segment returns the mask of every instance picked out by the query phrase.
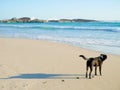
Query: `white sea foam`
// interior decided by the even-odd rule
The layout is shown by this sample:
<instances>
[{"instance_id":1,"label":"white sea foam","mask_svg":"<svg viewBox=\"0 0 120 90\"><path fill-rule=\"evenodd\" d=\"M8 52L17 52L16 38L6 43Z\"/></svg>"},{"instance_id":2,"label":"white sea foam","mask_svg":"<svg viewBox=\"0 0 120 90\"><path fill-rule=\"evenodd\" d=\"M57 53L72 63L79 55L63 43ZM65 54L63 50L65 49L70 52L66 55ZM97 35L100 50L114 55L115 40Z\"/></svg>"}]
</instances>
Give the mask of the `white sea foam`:
<instances>
[{"instance_id":1,"label":"white sea foam","mask_svg":"<svg viewBox=\"0 0 120 90\"><path fill-rule=\"evenodd\" d=\"M0 24L0 37L7 37L22 38L37 39L51 41L56 42L65 43L77 46L79 46L90 49L100 51L116 54L119 54L120 56L120 30L119 23L116 24L118 25L110 24L109 26L109 23L104 25L104 23L103 23L99 25L99 23L88 24L88 25L84 23L81 24L79 23L66 24L62 23L43 23L41 24L37 23L32 24L24 23L26 24L20 23L16 23L18 24Z\"/></svg>"},{"instance_id":2,"label":"white sea foam","mask_svg":"<svg viewBox=\"0 0 120 90\"><path fill-rule=\"evenodd\" d=\"M109 40L99 39L101 40L93 39L87 39L81 38L83 39L79 38L67 38L65 37L66 38L62 37L46 36L44 34L42 37L41 35L36 38L38 39L48 40L55 41L64 42L74 44L72 43L77 44L90 45L99 45L113 47L113 46L116 47L120 47L120 40Z\"/></svg>"},{"instance_id":3,"label":"white sea foam","mask_svg":"<svg viewBox=\"0 0 120 90\"><path fill-rule=\"evenodd\" d=\"M81 46L85 48L96 50L110 53L119 55L120 51L120 40L108 40L100 39L102 40L92 39L87 39L81 38L83 39L77 38L65 38L61 37L63 38L59 37L47 36L38 36L37 39L48 40L49 41L60 42L69 44L77 46Z\"/></svg>"}]
</instances>

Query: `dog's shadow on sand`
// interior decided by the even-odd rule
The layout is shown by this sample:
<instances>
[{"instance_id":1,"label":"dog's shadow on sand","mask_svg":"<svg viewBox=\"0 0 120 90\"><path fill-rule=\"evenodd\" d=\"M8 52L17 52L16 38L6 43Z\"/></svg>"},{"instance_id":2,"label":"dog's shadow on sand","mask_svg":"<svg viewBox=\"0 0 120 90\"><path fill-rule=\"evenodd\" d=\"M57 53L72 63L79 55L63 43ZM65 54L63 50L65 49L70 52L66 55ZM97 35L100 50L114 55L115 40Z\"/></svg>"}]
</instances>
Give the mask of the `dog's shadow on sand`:
<instances>
[{"instance_id":1,"label":"dog's shadow on sand","mask_svg":"<svg viewBox=\"0 0 120 90\"><path fill-rule=\"evenodd\" d=\"M39 73L33 73L29 74L22 74L15 76L11 76L7 78L9 79L84 79L85 77L85 75L83 74L53 74Z\"/></svg>"}]
</instances>

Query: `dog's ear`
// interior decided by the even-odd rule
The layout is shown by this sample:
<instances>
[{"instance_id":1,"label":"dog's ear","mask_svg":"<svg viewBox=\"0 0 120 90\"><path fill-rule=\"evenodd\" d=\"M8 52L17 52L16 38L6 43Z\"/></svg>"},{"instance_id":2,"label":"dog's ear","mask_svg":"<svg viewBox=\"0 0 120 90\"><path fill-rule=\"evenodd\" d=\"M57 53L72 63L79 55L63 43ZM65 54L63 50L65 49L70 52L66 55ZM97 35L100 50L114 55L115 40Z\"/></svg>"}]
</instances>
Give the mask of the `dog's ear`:
<instances>
[{"instance_id":1,"label":"dog's ear","mask_svg":"<svg viewBox=\"0 0 120 90\"><path fill-rule=\"evenodd\" d=\"M106 54L100 54L100 56L104 56Z\"/></svg>"}]
</instances>

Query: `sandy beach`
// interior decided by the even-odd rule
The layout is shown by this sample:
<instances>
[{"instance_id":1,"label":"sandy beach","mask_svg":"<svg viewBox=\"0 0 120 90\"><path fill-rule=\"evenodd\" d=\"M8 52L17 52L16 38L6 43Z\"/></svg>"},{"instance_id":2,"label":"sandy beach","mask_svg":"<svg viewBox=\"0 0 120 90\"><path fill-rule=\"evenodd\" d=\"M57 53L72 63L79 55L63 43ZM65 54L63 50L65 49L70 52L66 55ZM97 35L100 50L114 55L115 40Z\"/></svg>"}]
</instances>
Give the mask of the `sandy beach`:
<instances>
[{"instance_id":1,"label":"sandy beach","mask_svg":"<svg viewBox=\"0 0 120 90\"><path fill-rule=\"evenodd\" d=\"M99 76L99 72L98 71L98 76L94 76L94 71L92 72L93 78L91 79L86 79L85 76L85 68L86 62L82 58L78 57L81 53L87 57L93 57L100 56L98 55L102 53L101 52L97 52L84 49L64 44L62 44L51 42L42 41L38 40L20 39L16 39L0 38L0 90L120 90L120 77L119 79L120 73L120 56L108 54L108 58L103 64L102 72L103 76ZM79 77L79 79L76 78Z\"/></svg>"}]
</instances>

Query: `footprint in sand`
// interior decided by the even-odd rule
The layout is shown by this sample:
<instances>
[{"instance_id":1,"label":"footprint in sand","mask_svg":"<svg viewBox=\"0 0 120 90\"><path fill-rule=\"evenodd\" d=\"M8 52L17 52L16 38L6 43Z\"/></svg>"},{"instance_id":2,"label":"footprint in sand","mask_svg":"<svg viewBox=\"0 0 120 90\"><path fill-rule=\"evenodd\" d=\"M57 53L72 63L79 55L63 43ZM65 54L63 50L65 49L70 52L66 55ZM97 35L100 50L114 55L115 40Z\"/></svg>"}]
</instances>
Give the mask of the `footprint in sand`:
<instances>
[{"instance_id":1,"label":"footprint in sand","mask_svg":"<svg viewBox=\"0 0 120 90\"><path fill-rule=\"evenodd\" d=\"M27 87L28 85L29 84L24 84L23 87Z\"/></svg>"},{"instance_id":2,"label":"footprint in sand","mask_svg":"<svg viewBox=\"0 0 120 90\"><path fill-rule=\"evenodd\" d=\"M76 79L79 79L79 77L76 77Z\"/></svg>"},{"instance_id":3,"label":"footprint in sand","mask_svg":"<svg viewBox=\"0 0 120 90\"><path fill-rule=\"evenodd\" d=\"M65 80L60 80L63 82L65 82Z\"/></svg>"},{"instance_id":4,"label":"footprint in sand","mask_svg":"<svg viewBox=\"0 0 120 90\"><path fill-rule=\"evenodd\" d=\"M4 88L4 86L1 86L1 88Z\"/></svg>"},{"instance_id":5,"label":"footprint in sand","mask_svg":"<svg viewBox=\"0 0 120 90\"><path fill-rule=\"evenodd\" d=\"M45 81L41 83L45 84L48 83L46 82L48 81Z\"/></svg>"}]
</instances>

